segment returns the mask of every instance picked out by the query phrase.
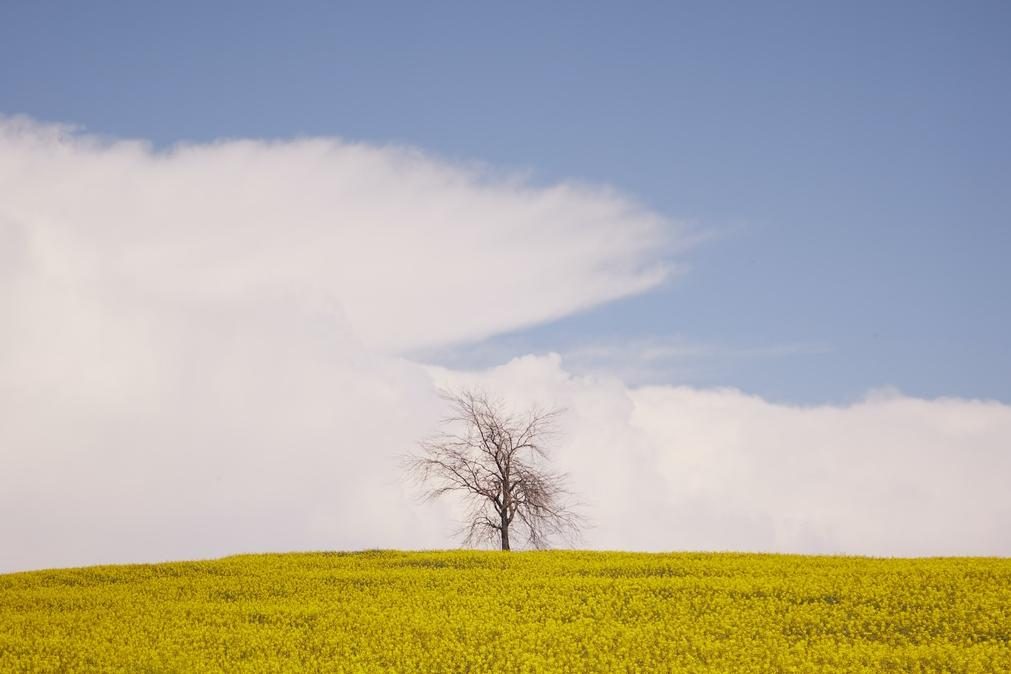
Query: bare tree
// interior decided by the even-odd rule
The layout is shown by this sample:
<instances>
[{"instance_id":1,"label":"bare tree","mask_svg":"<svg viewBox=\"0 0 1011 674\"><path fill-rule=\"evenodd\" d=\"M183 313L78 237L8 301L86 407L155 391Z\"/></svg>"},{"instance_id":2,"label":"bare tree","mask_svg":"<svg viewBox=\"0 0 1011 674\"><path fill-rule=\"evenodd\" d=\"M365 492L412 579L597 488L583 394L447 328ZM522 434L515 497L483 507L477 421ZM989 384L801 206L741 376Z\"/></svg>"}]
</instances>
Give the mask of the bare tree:
<instances>
[{"instance_id":1,"label":"bare tree","mask_svg":"<svg viewBox=\"0 0 1011 674\"><path fill-rule=\"evenodd\" d=\"M440 434L419 443L420 453L408 456L406 466L411 476L424 486L427 499L454 493L461 494L466 506L465 524L460 531L467 546L485 542L500 543L502 550L510 550L511 540L522 536L531 547L546 548L551 537L558 536L571 539L578 535L581 519L567 501L570 494L565 487L565 476L548 469L549 442L556 436L555 423L561 411L534 409L520 416L507 413L502 403L479 391L469 390L458 393L444 392L443 396L452 405L452 414L444 420L444 429Z\"/></svg>"}]
</instances>

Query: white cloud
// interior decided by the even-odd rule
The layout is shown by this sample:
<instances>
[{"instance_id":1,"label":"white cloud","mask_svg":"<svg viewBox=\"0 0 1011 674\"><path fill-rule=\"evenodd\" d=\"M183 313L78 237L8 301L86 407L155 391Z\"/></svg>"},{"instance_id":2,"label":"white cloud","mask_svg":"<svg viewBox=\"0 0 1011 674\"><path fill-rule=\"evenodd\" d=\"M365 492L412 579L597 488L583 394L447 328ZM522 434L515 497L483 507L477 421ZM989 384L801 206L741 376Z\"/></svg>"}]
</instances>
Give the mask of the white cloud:
<instances>
[{"instance_id":1,"label":"white cloud","mask_svg":"<svg viewBox=\"0 0 1011 674\"><path fill-rule=\"evenodd\" d=\"M557 456L580 491L592 498L591 514L597 525L586 538L593 547L650 550L744 550L881 555L1011 555L1011 493L1005 487L1011 467L1011 406L995 402L951 399L921 400L885 390L849 406L800 407L775 404L736 390L661 386L631 388L616 379L571 376L557 355L517 359L500 368L468 374L435 369L435 378L444 385L476 384L508 394L516 405L536 398L568 409L566 439Z\"/></svg>"},{"instance_id":2,"label":"white cloud","mask_svg":"<svg viewBox=\"0 0 1011 674\"><path fill-rule=\"evenodd\" d=\"M888 394L851 407L789 408L731 391L630 387L616 379L572 377L555 357L527 358L475 375L423 367L394 352L490 335L650 287L664 276L657 242L674 242L670 224L608 191L567 185L539 188L431 160L411 151L311 140L283 143L233 142L154 153L140 144L102 142L27 121L6 121L0 129L0 570L96 563L205 557L243 551L333 548L453 546L450 504L418 505L395 471L395 457L432 429L441 411L434 384L476 379L524 404L536 400L568 406L568 435L557 456L578 490L594 501L586 545L638 549L717 548L910 554L1011 552L1006 526L1011 508L997 477L1008 473L1011 413L1006 405L955 400L923 401Z\"/></svg>"},{"instance_id":3,"label":"white cloud","mask_svg":"<svg viewBox=\"0 0 1011 674\"><path fill-rule=\"evenodd\" d=\"M268 290L317 293L335 298L362 340L371 347L400 350L471 340L553 318L658 285L670 271L662 257L677 243L673 224L609 189L566 183L537 188L514 176L442 162L410 148L369 146L330 139L308 139L285 142L232 141L154 152L140 142L103 142L57 126L0 118L0 215L6 223L5 240L13 240L43 275L75 285L124 286L140 294L178 300L226 300Z\"/></svg>"},{"instance_id":4,"label":"white cloud","mask_svg":"<svg viewBox=\"0 0 1011 674\"><path fill-rule=\"evenodd\" d=\"M651 287L667 273L659 253L677 241L673 225L607 189L565 184L537 188L512 177L438 161L415 151L313 139L276 143L237 141L154 152L142 143L105 141L21 119L0 121L0 526L0 569L213 555L240 550L447 544L445 507L417 507L401 487L392 456L411 447L438 416L431 382L420 367L392 356L395 351L483 337Z\"/></svg>"}]
</instances>

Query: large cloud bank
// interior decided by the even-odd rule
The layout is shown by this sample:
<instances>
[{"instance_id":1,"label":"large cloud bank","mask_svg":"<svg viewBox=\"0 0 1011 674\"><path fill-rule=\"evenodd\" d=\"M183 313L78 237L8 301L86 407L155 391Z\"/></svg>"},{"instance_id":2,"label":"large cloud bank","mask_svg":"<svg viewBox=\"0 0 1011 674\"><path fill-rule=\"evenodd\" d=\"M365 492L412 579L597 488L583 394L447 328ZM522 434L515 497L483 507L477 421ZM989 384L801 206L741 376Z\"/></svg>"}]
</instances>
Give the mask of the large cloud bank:
<instances>
[{"instance_id":1,"label":"large cloud bank","mask_svg":"<svg viewBox=\"0 0 1011 674\"><path fill-rule=\"evenodd\" d=\"M736 550L883 555L1011 555L1011 497L1005 486L1011 466L1011 406L990 402L951 399L923 400L881 391L852 406L795 407L776 404L733 390L706 390L665 386L630 388L616 379L572 377L557 356L522 358L490 371L472 374L435 371L436 380L445 386L477 385L505 393L516 406L533 397L567 408L566 434L558 455L585 496L596 525L586 536L597 547L649 550Z\"/></svg>"},{"instance_id":2,"label":"large cloud bank","mask_svg":"<svg viewBox=\"0 0 1011 674\"><path fill-rule=\"evenodd\" d=\"M586 502L588 547L640 549L720 549L883 554L1011 554L1011 500L1001 478L1011 472L1011 406L963 400L926 401L882 394L850 407L786 408L738 392L627 386L617 379L573 377L557 356L526 357L489 371L466 373L426 367L398 355L414 349L480 339L648 289L663 281L679 237L672 224L607 189L570 185L534 186L516 177L444 162L413 151L314 139L273 143L234 141L155 152L141 143L104 141L26 119L0 123L0 570L111 562L177 559L266 550L452 546L452 504L418 504L396 470L396 457L433 428L441 412L436 385L481 384L520 406L536 401L568 408L558 461Z\"/></svg>"}]
</instances>

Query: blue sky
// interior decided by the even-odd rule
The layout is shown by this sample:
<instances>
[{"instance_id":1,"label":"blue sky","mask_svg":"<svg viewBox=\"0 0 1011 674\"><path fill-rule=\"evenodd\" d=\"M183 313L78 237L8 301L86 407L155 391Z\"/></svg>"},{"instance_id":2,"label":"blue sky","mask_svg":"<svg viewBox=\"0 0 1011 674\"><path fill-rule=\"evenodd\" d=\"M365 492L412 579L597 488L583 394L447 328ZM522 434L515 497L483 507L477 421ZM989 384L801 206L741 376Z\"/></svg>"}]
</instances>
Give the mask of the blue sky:
<instances>
[{"instance_id":1,"label":"blue sky","mask_svg":"<svg viewBox=\"0 0 1011 674\"><path fill-rule=\"evenodd\" d=\"M1011 286L1011 4L964 2L493 4L31 2L0 3L0 519L0 571L115 562L202 558L249 551L445 547L453 545L460 503L425 503L391 471L399 455L435 430L445 410L439 389L483 388L515 410L535 405L566 409L552 459L588 508L587 548L636 550L726 550L884 555L1011 555L1011 348L1007 291Z\"/></svg>"},{"instance_id":2,"label":"blue sky","mask_svg":"<svg viewBox=\"0 0 1011 674\"><path fill-rule=\"evenodd\" d=\"M308 135L416 145L441 156L530 171L539 184L570 178L613 185L663 215L690 223L711 235L679 258L685 272L659 290L441 355L445 362L485 364L534 350L570 352L605 343L622 359L624 344L684 345L684 353L657 364L651 376L666 382L733 386L783 402L851 401L875 387L893 386L910 395L980 397L1011 402L1011 366L1008 257L1011 250L1011 7L1005 3L736 3L488 6L299 3L297 7L249 3L5 3L0 9L0 113L81 125L92 133L148 139L159 146L229 137L285 138Z\"/></svg>"}]
</instances>

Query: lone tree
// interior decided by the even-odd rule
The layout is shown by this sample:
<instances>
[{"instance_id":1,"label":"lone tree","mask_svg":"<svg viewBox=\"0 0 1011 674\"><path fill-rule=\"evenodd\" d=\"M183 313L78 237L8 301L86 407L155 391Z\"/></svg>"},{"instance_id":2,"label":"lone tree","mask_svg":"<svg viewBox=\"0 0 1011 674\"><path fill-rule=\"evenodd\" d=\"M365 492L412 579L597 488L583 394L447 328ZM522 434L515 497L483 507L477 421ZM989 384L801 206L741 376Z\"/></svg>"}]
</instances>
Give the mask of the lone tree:
<instances>
[{"instance_id":1,"label":"lone tree","mask_svg":"<svg viewBox=\"0 0 1011 674\"><path fill-rule=\"evenodd\" d=\"M551 471L547 466L549 441L555 437L555 423L562 411L534 409L522 416L507 413L502 403L479 391L469 390L457 393L445 391L442 396L451 404L452 414L443 420L444 430L434 437L419 443L420 452L406 458L408 472L424 486L426 498L432 499L451 493L460 493L466 504L465 523L459 532L465 545L476 545L485 542L500 543L502 550L510 550L512 540L522 536L533 548L546 548L552 535L570 539L578 535L581 519L566 501L570 494L565 487L565 475Z\"/></svg>"}]
</instances>

